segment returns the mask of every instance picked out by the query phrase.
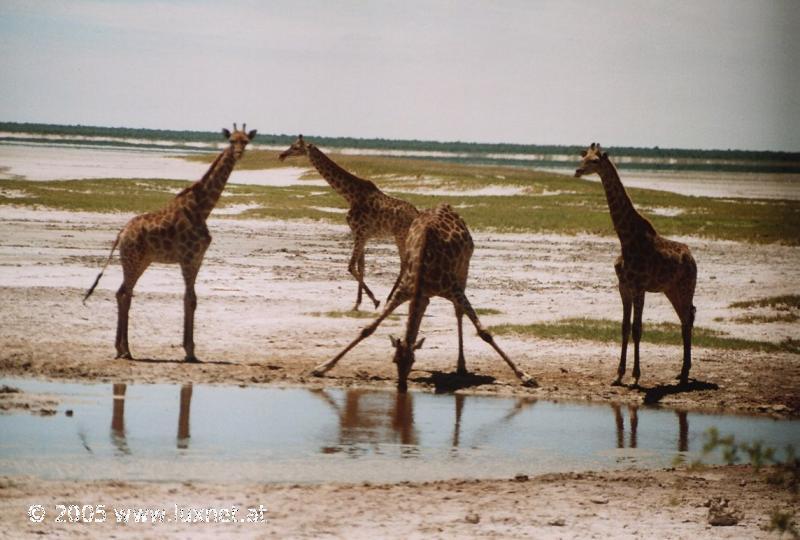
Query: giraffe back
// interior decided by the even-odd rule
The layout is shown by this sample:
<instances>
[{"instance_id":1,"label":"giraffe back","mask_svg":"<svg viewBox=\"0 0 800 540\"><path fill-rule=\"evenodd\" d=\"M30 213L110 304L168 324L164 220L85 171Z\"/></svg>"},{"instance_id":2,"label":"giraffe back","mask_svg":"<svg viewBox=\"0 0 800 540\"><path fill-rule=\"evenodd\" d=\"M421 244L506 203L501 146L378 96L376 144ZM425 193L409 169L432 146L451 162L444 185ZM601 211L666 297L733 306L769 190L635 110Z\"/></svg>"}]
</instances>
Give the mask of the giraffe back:
<instances>
[{"instance_id":1,"label":"giraffe back","mask_svg":"<svg viewBox=\"0 0 800 540\"><path fill-rule=\"evenodd\" d=\"M471 236L464 220L447 204L441 203L436 208L421 212L411 224L406 242L406 256L409 263L408 269L400 285L411 294L419 287L423 296L439 296L448 297L455 286L462 290L466 287L469 265L474 248Z\"/></svg>"}]
</instances>

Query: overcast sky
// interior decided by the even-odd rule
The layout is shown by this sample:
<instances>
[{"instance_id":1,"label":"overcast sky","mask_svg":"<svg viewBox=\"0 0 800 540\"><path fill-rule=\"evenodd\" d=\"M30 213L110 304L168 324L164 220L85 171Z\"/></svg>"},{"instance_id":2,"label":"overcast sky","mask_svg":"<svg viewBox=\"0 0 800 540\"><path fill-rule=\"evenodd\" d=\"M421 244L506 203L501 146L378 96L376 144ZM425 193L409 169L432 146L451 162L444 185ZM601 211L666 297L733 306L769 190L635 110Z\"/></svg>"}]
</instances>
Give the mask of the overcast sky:
<instances>
[{"instance_id":1,"label":"overcast sky","mask_svg":"<svg viewBox=\"0 0 800 540\"><path fill-rule=\"evenodd\" d=\"M285 1L1 0L0 5L0 120L213 131L236 120L267 133L305 133L318 135L581 145L599 139L604 145L800 150L800 1L653 1L643 0L543 1L289 0Z\"/></svg>"}]
</instances>

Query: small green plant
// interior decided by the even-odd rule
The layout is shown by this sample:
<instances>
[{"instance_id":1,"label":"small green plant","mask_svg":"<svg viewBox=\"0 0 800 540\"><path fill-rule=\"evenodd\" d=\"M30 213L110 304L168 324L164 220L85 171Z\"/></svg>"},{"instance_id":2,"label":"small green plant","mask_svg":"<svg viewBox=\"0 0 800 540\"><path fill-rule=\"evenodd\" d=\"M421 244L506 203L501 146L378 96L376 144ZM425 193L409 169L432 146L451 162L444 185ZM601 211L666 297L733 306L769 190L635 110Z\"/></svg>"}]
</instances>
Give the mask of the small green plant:
<instances>
[{"instance_id":1,"label":"small green plant","mask_svg":"<svg viewBox=\"0 0 800 540\"><path fill-rule=\"evenodd\" d=\"M794 447L790 445L786 446L784 459L779 459L778 454L774 448L764 446L763 442L757 441L752 444L737 442L733 435L721 436L716 428L712 426L705 434L706 440L703 447L703 456L707 455L717 450L721 450L723 459L729 465L739 463L744 455L748 457L750 463L757 471L769 465L772 469L766 478L768 483L788 489L792 494L797 494L800 486L800 458L796 454ZM800 539L800 531L794 521L795 513L775 509L771 514L767 530L789 535L795 539Z\"/></svg>"},{"instance_id":2,"label":"small green plant","mask_svg":"<svg viewBox=\"0 0 800 540\"><path fill-rule=\"evenodd\" d=\"M800 540L800 529L794 522L794 513L790 512L786 512L776 509L770 514L770 522L765 529L772 532L777 532L782 535L787 534L792 538L796 540Z\"/></svg>"}]
</instances>

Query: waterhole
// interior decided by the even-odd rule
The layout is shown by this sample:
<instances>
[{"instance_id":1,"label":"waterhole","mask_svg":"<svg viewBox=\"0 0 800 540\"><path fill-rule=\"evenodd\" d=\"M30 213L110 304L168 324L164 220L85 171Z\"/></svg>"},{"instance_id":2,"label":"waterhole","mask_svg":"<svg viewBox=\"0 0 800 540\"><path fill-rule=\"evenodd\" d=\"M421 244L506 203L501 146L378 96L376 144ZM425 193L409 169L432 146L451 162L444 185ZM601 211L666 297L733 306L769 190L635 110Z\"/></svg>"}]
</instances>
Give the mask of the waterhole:
<instances>
[{"instance_id":1,"label":"waterhole","mask_svg":"<svg viewBox=\"0 0 800 540\"><path fill-rule=\"evenodd\" d=\"M48 479L244 482L378 482L417 481L457 478L501 478L524 474L636 467L668 467L679 455L690 461L701 455L705 432L712 427L743 442L760 441L779 450L800 443L800 422L743 416L707 414L643 407L544 401L528 397L503 397L348 389L321 389L159 384L77 384L6 378L0 382L31 394L44 394L58 399L55 414L41 415L13 411L0 415L0 475L27 475Z\"/></svg>"}]
</instances>

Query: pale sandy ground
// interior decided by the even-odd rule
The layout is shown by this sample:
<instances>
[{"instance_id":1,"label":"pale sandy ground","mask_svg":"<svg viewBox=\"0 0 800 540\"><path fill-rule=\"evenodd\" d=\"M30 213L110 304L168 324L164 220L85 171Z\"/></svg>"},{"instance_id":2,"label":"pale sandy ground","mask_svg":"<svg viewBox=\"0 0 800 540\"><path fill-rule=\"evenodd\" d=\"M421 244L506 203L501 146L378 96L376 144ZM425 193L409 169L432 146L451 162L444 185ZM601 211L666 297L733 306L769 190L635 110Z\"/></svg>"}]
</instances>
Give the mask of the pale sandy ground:
<instances>
[{"instance_id":1,"label":"pale sandy ground","mask_svg":"<svg viewBox=\"0 0 800 540\"><path fill-rule=\"evenodd\" d=\"M214 239L198 278L199 305L196 317L197 353L206 363L184 366L181 344L183 283L177 266L153 265L139 281L131 313L131 347L136 358L157 361L114 361L115 291L122 279L116 259L85 307L79 301L102 265L115 235L128 216L39 211L4 207L0 216L0 287L4 300L0 312L0 369L7 374L83 379L233 383L247 382L287 384L392 386L395 378L389 334L402 335L405 319L387 320L376 334L356 348L324 379L308 377L309 370L342 349L370 320L316 316L331 311L349 311L357 289L346 269L351 243L345 226L305 222L276 222L211 219L210 226ZM467 293L476 307L501 310L500 314L483 316L484 325L556 320L566 317L621 317L612 264L618 249L615 238L478 233ZM687 238L699 263L697 325L725 330L738 337L776 341L798 334L798 323L743 324L730 321L739 312L728 308L731 301L795 292L800 279L800 249L782 246L761 246ZM614 375L620 345L542 340L529 337L499 336L498 343L542 385L536 390L521 389L504 363L469 328L464 339L469 368L498 378L497 384L480 387L481 392L532 392L542 398L641 401L642 391L608 386ZM797 355L696 349L692 376L720 386L719 390L671 393L661 403L689 408L774 412L795 415L800 411L800 371ZM412 385L434 370L449 372L454 369L456 336L452 307L447 301L434 299L422 324L425 346L418 354ZM681 348L643 344L643 387L670 386L680 367ZM367 281L381 298L387 294L398 270L394 246L379 243L367 250ZM665 297L648 294L644 324L677 320Z\"/></svg>"},{"instance_id":2,"label":"pale sandy ground","mask_svg":"<svg viewBox=\"0 0 800 540\"><path fill-rule=\"evenodd\" d=\"M58 482L18 478L0 478L0 538L38 537L161 538L165 536L185 538L356 538L533 538L556 539L580 538L663 539L718 538L778 538L776 533L766 531L772 511L797 511L797 500L786 490L769 485L765 479L766 471L755 472L749 467L734 466L703 469L552 474L537 477L487 481L455 480L429 483L290 485L225 485L194 483ZM264 523L166 522L175 519L175 504L182 509L227 508L238 507L237 518L247 517L247 507L265 506ZM55 523L56 505L85 504L106 504L107 520L103 523ZM166 509L165 523L116 523L114 508L124 513L126 508ZM708 502L717 497L726 498L739 523L728 526L710 526ZM43 523L30 523L26 510L37 503L47 511Z\"/></svg>"},{"instance_id":3,"label":"pale sandy ground","mask_svg":"<svg viewBox=\"0 0 800 540\"><path fill-rule=\"evenodd\" d=\"M309 377L308 371L340 350L370 320L314 316L321 312L349 310L357 287L345 270L351 246L346 226L304 222L268 222L213 218L209 224L214 239L198 279L197 354L205 362L191 366L181 362L182 284L178 267L154 265L138 283L131 316L131 348L138 361L114 360L115 292L122 278L116 259L85 307L79 301L107 256L114 237L130 216L28 210L3 206L0 217L0 374L81 381L196 382L238 384L393 387L395 378L388 335L403 333L404 319L390 320L324 378ZM586 537L735 538L769 537L761 528L774 507L798 506L782 491L757 480L748 469L720 468L701 473L685 471L641 471L538 477L527 482L493 481L374 486L326 484L321 486L91 483L48 482L31 478L13 478L0 481L0 535L160 536L170 533L187 538L208 535L315 537L432 537L480 536L558 538ZM553 320L575 316L619 318L620 306L612 264L619 248L614 238L478 233L467 293L476 307L500 309L500 314L481 317L486 325ZM797 355L696 349L692 376L720 388L670 394L680 365L680 348L643 344L643 387L667 390L661 404L682 408L790 416L800 415L800 369ZM597 401L642 402L643 391L608 386L614 375L619 345L500 336L497 341L542 387L523 389L500 359L468 328L465 341L468 368L498 381L469 391ZM727 308L731 301L795 292L800 279L800 250L783 246L761 246L686 238L700 266L697 325L727 330L736 336L775 341L798 334L798 324L747 325L729 320L740 312ZM27 506L90 501L141 506L263 504L269 508L267 524L125 527L27 522ZM451 305L434 299L421 329L427 339L412 373L412 388L432 388L426 380L431 371L454 371L456 335ZM381 298L387 294L397 272L395 247L378 243L367 251L367 282ZM713 496L728 496L746 515L737 527L709 527L703 503ZM677 320L665 298L648 295L644 323Z\"/></svg>"}]
</instances>

